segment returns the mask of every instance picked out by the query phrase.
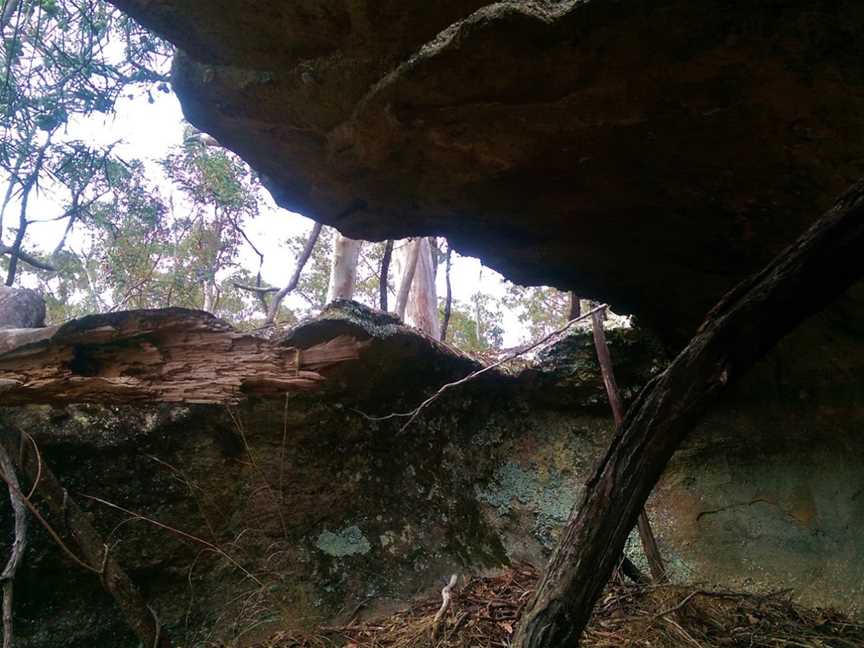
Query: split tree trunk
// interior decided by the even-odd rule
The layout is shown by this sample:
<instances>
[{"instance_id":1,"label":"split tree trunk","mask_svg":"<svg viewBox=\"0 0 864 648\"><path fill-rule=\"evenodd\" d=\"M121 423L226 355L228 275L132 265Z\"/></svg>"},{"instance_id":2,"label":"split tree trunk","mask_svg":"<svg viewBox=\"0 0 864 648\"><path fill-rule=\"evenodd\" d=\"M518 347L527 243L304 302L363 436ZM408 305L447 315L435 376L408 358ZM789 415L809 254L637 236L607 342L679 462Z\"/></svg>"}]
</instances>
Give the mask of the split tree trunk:
<instances>
[{"instance_id":1,"label":"split tree trunk","mask_svg":"<svg viewBox=\"0 0 864 648\"><path fill-rule=\"evenodd\" d=\"M364 344L349 336L340 336L307 349L288 347L278 341L238 332L221 320L203 312L173 309L132 311L90 316L58 326L41 329L13 329L0 331L0 405L36 403L58 404L76 402L125 403L133 402L236 403L251 395L276 396L290 391L316 389L324 379L317 371L326 367L358 358Z\"/></svg>"},{"instance_id":2,"label":"split tree trunk","mask_svg":"<svg viewBox=\"0 0 864 648\"><path fill-rule=\"evenodd\" d=\"M610 447L588 484L578 510L572 516L519 627L514 643L515 648L565 648L577 646L595 604L617 563L628 534L668 461L705 410L728 384L737 380L778 341L810 315L825 307L864 274L864 181L857 182L828 213L764 269L732 290L709 314L697 334L663 374L651 381L634 402Z\"/></svg>"}]
</instances>

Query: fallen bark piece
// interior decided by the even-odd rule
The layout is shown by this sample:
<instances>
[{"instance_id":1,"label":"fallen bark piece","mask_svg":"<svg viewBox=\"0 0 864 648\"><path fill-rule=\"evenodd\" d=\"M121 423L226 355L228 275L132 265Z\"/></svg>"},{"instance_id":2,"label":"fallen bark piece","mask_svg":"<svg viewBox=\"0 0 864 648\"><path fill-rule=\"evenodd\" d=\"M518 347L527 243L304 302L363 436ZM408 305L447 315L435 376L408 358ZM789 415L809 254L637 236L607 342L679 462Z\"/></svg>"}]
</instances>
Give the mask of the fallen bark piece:
<instances>
[{"instance_id":1,"label":"fallen bark piece","mask_svg":"<svg viewBox=\"0 0 864 648\"><path fill-rule=\"evenodd\" d=\"M0 405L85 402L124 403L136 401L234 404L249 396L274 396L290 391L316 389L324 378L317 372L326 367L358 358L364 343L343 335L304 350L287 346L278 341L236 331L226 323L204 312L172 309L131 311L90 316L58 326L41 329L16 329L0 331Z\"/></svg>"},{"instance_id":2,"label":"fallen bark piece","mask_svg":"<svg viewBox=\"0 0 864 648\"><path fill-rule=\"evenodd\" d=\"M586 489L551 558L538 589L520 625L513 645L517 648L565 648L577 646L594 605L606 585L630 531L668 461L705 410L728 384L738 379L787 333L810 315L824 308L864 274L864 179L847 191L834 207L764 269L732 290L708 315L696 335L665 372L648 384L636 399Z\"/></svg>"}]
</instances>

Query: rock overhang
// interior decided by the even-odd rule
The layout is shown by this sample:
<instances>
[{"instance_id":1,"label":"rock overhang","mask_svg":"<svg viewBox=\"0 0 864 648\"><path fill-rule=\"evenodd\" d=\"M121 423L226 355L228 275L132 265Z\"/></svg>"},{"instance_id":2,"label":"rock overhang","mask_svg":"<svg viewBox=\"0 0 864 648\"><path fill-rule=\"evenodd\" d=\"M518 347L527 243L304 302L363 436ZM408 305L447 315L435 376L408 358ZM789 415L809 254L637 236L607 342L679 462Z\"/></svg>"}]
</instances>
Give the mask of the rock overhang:
<instances>
[{"instance_id":1,"label":"rock overhang","mask_svg":"<svg viewBox=\"0 0 864 648\"><path fill-rule=\"evenodd\" d=\"M417 234L445 234L460 251L477 256L518 283L552 285L610 301L622 311L634 312L675 346L688 338L713 303L744 276L757 269L808 226L864 168L864 44L856 36L864 25L864 8L854 2L722 2L718 0L646 2L478 2L451 0L441 3L264 1L245 11L231 3L196 0L114 0L116 4L181 47L174 66L174 83L188 119L246 159L264 178L279 204L331 225L350 236L374 240Z\"/></svg>"}]
</instances>

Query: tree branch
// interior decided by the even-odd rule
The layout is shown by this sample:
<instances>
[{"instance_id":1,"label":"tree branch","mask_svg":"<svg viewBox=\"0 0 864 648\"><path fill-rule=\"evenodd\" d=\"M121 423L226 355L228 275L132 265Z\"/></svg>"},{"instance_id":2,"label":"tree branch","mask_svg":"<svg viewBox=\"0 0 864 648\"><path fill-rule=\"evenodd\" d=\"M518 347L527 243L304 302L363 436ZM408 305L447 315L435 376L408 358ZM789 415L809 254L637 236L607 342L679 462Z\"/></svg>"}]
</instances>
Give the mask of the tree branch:
<instances>
[{"instance_id":1,"label":"tree branch","mask_svg":"<svg viewBox=\"0 0 864 648\"><path fill-rule=\"evenodd\" d=\"M57 268L49 263L41 260L26 252L25 252L19 248L17 251L12 247L0 244L0 255L12 255L17 259L35 268L51 272L56 272ZM10 285L7 279L7 285Z\"/></svg>"},{"instance_id":2,"label":"tree branch","mask_svg":"<svg viewBox=\"0 0 864 648\"><path fill-rule=\"evenodd\" d=\"M274 323L282 302L288 293L295 289L299 283L302 272L312 253L319 237L322 228L322 224L316 222L308 237L297 263L294 273L286 286L277 292L270 305L265 325L270 325Z\"/></svg>"}]
</instances>

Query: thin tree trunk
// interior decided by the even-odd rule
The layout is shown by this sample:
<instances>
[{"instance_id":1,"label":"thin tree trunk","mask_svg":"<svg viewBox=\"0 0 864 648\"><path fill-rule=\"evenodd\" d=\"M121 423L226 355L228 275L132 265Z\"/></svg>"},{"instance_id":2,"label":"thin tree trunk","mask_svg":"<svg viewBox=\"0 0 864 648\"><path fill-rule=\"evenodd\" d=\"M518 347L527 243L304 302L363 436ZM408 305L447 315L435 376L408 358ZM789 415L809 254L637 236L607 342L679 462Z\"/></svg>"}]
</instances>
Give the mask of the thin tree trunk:
<instances>
[{"instance_id":1,"label":"thin tree trunk","mask_svg":"<svg viewBox=\"0 0 864 648\"><path fill-rule=\"evenodd\" d=\"M265 322L265 326L273 324L277 315L282 302L287 295L297 287L303 270L311 255L318 240L322 227L322 223L315 223L312 230L309 235L297 263L294 273L287 285L277 292L270 304Z\"/></svg>"},{"instance_id":2,"label":"thin tree trunk","mask_svg":"<svg viewBox=\"0 0 864 648\"><path fill-rule=\"evenodd\" d=\"M616 430L620 429L624 418L624 411L614 372L603 325L605 313L605 309L593 313L592 320L593 338L604 384L612 412ZM661 555L644 507L639 513L637 525L641 541L654 582L660 583L666 581L666 574Z\"/></svg>"},{"instance_id":3,"label":"thin tree trunk","mask_svg":"<svg viewBox=\"0 0 864 648\"><path fill-rule=\"evenodd\" d=\"M413 282L415 271L420 250L420 238L402 243L408 246L407 250L402 250L401 255L404 260L402 275L399 288L397 295L396 309L396 313L399 318L404 320L409 295Z\"/></svg>"},{"instance_id":4,"label":"thin tree trunk","mask_svg":"<svg viewBox=\"0 0 864 648\"><path fill-rule=\"evenodd\" d=\"M358 262L362 241L347 238L340 234L335 241L332 262L330 280L327 299L328 303L341 299L352 299L354 295Z\"/></svg>"},{"instance_id":5,"label":"thin tree trunk","mask_svg":"<svg viewBox=\"0 0 864 648\"><path fill-rule=\"evenodd\" d=\"M386 242L381 264L379 276L379 306L380 310L385 312L388 310L389 286L389 270L392 256L394 241L391 239Z\"/></svg>"},{"instance_id":6,"label":"thin tree trunk","mask_svg":"<svg viewBox=\"0 0 864 648\"><path fill-rule=\"evenodd\" d=\"M513 645L517 648L567 648L577 646L593 608L620 557L627 537L669 459L707 408L729 384L741 378L778 341L810 315L824 308L864 274L864 181L859 181L812 227L764 269L732 290L708 315L696 335L665 372L650 382L634 402L610 447L588 484L578 510L572 516L555 550L537 590L522 619Z\"/></svg>"},{"instance_id":7,"label":"thin tree trunk","mask_svg":"<svg viewBox=\"0 0 864 648\"><path fill-rule=\"evenodd\" d=\"M569 294L568 315L567 316L568 321L574 319L578 317L582 314L581 302L580 298L575 294L577 293L571 291Z\"/></svg>"},{"instance_id":8,"label":"thin tree trunk","mask_svg":"<svg viewBox=\"0 0 864 648\"><path fill-rule=\"evenodd\" d=\"M448 240L448 245L445 264L446 294L442 325L441 326L441 340L446 341L450 321L452 313L452 294L451 271L451 265L452 249Z\"/></svg>"},{"instance_id":9,"label":"thin tree trunk","mask_svg":"<svg viewBox=\"0 0 864 648\"><path fill-rule=\"evenodd\" d=\"M0 444L0 467L5 481L9 482L9 491L11 504L14 514L14 538L9 559L0 577L3 584L2 620L3 626L3 648L13 648L14 642L14 620L13 616L14 582L15 577L27 546L27 534L28 528L27 509L20 495L21 490L14 465L12 460L4 447Z\"/></svg>"},{"instance_id":10,"label":"thin tree trunk","mask_svg":"<svg viewBox=\"0 0 864 648\"><path fill-rule=\"evenodd\" d=\"M39 508L40 515L57 536L66 550L73 551L77 559L99 578L103 586L113 597L135 635L148 647L170 648L169 638L158 622L154 613L125 572L113 557L103 539L91 524L89 516L81 510L45 463L44 458L38 456L29 442L22 445L21 434L4 428L0 433L0 444L13 461L20 456L20 463L16 466L23 482L27 482L30 488L37 483L35 495ZM22 489L12 484L11 480L6 483L23 499Z\"/></svg>"}]
</instances>

